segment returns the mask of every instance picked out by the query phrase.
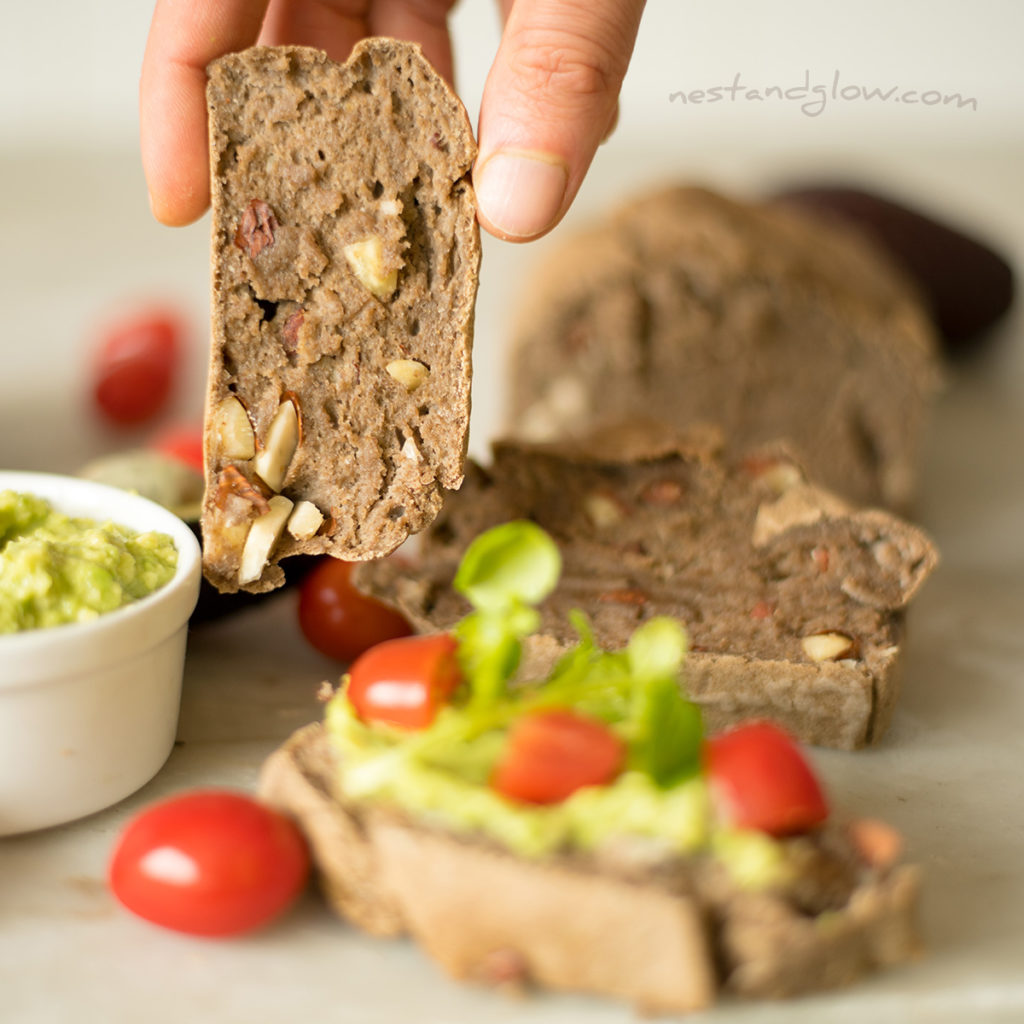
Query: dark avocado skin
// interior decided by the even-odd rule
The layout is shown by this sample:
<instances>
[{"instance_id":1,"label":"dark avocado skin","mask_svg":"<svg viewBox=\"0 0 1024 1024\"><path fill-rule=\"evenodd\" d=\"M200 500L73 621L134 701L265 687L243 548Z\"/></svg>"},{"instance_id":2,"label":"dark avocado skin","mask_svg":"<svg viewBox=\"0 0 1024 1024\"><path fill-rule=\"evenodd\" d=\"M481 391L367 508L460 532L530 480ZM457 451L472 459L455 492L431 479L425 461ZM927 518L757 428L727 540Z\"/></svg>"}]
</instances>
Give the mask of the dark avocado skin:
<instances>
[{"instance_id":1,"label":"dark avocado skin","mask_svg":"<svg viewBox=\"0 0 1024 1024\"><path fill-rule=\"evenodd\" d=\"M242 591L222 594L204 578L201 582L198 601L189 621L191 628L221 620L226 617L269 600L299 584L317 563L318 558L314 556L300 555L289 559L287 564L286 581L282 587L269 593L253 594ZM201 544L202 539L198 520L186 522Z\"/></svg>"},{"instance_id":2,"label":"dark avocado skin","mask_svg":"<svg viewBox=\"0 0 1024 1024\"><path fill-rule=\"evenodd\" d=\"M774 194L773 199L824 216L836 218L855 226L876 241L912 277L931 313L947 357L962 357L982 348L992 336L994 327L1012 307L1015 294L1015 274L1008 260L986 243L922 210L914 209L878 193L845 184L816 184L789 187Z\"/></svg>"}]
</instances>

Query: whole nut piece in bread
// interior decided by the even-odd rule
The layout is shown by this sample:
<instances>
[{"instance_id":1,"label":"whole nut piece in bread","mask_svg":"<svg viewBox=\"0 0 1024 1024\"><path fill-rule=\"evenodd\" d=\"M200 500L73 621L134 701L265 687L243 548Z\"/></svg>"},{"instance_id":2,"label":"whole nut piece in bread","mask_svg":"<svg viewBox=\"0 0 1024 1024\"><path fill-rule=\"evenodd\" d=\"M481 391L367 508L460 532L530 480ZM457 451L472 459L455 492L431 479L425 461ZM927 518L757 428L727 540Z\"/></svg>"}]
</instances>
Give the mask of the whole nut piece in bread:
<instances>
[{"instance_id":1,"label":"whole nut piece in bread","mask_svg":"<svg viewBox=\"0 0 1024 1024\"><path fill-rule=\"evenodd\" d=\"M321 884L334 911L377 937L409 934L453 977L505 986L512 984L592 993L622 999L649 1013L679 1013L708 1007L722 988L750 997L780 997L847 984L871 969L903 962L918 952L916 917L919 876L916 867L878 856L880 841L867 845L854 829L833 822L815 834L793 840L790 855L801 871L785 891L746 890L708 857L679 858L643 867L616 849L533 860L521 858L485 840L451 834L387 810L347 803L337 795L343 771L323 726L315 724L297 732L265 763L259 784L262 798L294 817L308 837Z\"/></svg>"},{"instance_id":2,"label":"whole nut piece in bread","mask_svg":"<svg viewBox=\"0 0 1024 1024\"><path fill-rule=\"evenodd\" d=\"M935 337L929 318L900 269L854 230L775 204L748 204L696 188L672 188L637 199L593 227L554 246L533 277L512 336L508 432L528 440L553 440L582 434L604 421L646 415L682 428L714 420L739 447L787 439L817 481L857 503L907 510L915 494L918 452L930 399L939 382Z\"/></svg>"},{"instance_id":3,"label":"whole nut piece in bread","mask_svg":"<svg viewBox=\"0 0 1024 1024\"><path fill-rule=\"evenodd\" d=\"M442 491L460 486L468 432L473 314L480 254L474 198L467 176L476 151L466 111L416 46L385 38L360 42L347 64L335 64L319 51L297 47L259 47L220 58L208 68L213 220L213 341L207 405L206 496L203 509L204 573L221 591L273 589L284 581L278 561L293 554L326 552L353 561L383 556L427 524L441 507ZM278 493L295 509L288 529L269 531L242 562L249 531Z\"/></svg>"},{"instance_id":4,"label":"whole nut piece in bread","mask_svg":"<svg viewBox=\"0 0 1024 1024\"><path fill-rule=\"evenodd\" d=\"M549 531L559 544L565 567L559 586L543 606L540 638L533 638L537 665L551 661L573 637L567 612L578 607L587 613L602 647L622 647L640 621L667 614L684 622L692 644L687 666L688 692L714 730L754 716L771 718L808 743L851 750L879 740L887 727L897 695L904 609L936 564L937 554L923 531L887 512L855 509L831 493L807 483L802 469L782 445L726 451L713 431L676 436L667 426L634 421L574 442L556 444L498 443L490 469L472 466L466 482L423 538L418 573L383 564L358 567L354 576L357 585L399 609L419 630L449 628L467 609L450 587L459 559L472 539L495 523L517 518L530 518Z\"/></svg>"}]
</instances>

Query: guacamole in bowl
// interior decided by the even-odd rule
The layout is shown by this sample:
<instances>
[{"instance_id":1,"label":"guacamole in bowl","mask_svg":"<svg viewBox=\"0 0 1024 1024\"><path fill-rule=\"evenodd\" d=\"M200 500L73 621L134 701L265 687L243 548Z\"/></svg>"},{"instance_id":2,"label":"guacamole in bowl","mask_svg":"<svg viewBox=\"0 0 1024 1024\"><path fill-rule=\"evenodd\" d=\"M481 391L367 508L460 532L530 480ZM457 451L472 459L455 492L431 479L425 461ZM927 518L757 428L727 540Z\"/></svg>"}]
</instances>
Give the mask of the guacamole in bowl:
<instances>
[{"instance_id":1,"label":"guacamole in bowl","mask_svg":"<svg viewBox=\"0 0 1024 1024\"><path fill-rule=\"evenodd\" d=\"M64 823L107 807L138 789L158 771L173 748L179 712L189 623L199 590L201 556L198 543L187 524L153 501L90 481L44 473L0 471L0 700L0 837Z\"/></svg>"},{"instance_id":2,"label":"guacamole in bowl","mask_svg":"<svg viewBox=\"0 0 1024 1024\"><path fill-rule=\"evenodd\" d=\"M144 597L170 582L176 571L178 554L171 536L155 531L139 532L118 523L68 515L55 509L49 501L32 493L0 489L0 634L88 621Z\"/></svg>"}]
</instances>

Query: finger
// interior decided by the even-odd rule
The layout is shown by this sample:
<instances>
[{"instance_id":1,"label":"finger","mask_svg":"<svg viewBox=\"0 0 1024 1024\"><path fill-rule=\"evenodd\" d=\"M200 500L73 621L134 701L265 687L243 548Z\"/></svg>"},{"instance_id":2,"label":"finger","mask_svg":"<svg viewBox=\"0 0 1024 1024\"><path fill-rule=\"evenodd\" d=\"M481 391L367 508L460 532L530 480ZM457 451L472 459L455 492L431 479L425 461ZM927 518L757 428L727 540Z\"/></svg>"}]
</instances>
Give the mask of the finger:
<instances>
[{"instance_id":1,"label":"finger","mask_svg":"<svg viewBox=\"0 0 1024 1024\"><path fill-rule=\"evenodd\" d=\"M368 33L368 11L373 0L270 0L258 42L267 45L279 45L284 44L312 46L325 51L331 59L341 62L346 60L356 42Z\"/></svg>"},{"instance_id":2,"label":"finger","mask_svg":"<svg viewBox=\"0 0 1024 1024\"><path fill-rule=\"evenodd\" d=\"M186 225L200 216L209 204L208 147L205 92L207 64L215 57L250 45L257 37L267 0L158 0L151 24L140 79L140 141L143 167L149 190L151 207L157 219L168 225Z\"/></svg>"},{"instance_id":3,"label":"finger","mask_svg":"<svg viewBox=\"0 0 1024 1024\"><path fill-rule=\"evenodd\" d=\"M370 10L370 29L373 35L388 36L420 43L426 57L438 72L452 85L454 79L452 52L447 17L456 0L376 0Z\"/></svg>"},{"instance_id":4,"label":"finger","mask_svg":"<svg viewBox=\"0 0 1024 1024\"><path fill-rule=\"evenodd\" d=\"M507 240L525 241L543 235L560 220L574 198L598 146L613 125L618 96L638 30L644 0L518 0L502 2L509 15L499 50L485 87L479 124L480 150L473 172L482 226Z\"/></svg>"},{"instance_id":5,"label":"finger","mask_svg":"<svg viewBox=\"0 0 1024 1024\"><path fill-rule=\"evenodd\" d=\"M612 135L618 123L620 112L620 106L617 96L609 120L604 132L601 137L600 142L603 143ZM507 22L512 10L517 0L499 0L498 5L503 25ZM641 11L646 1L646 0L642 0L641 5Z\"/></svg>"},{"instance_id":6,"label":"finger","mask_svg":"<svg viewBox=\"0 0 1024 1024\"><path fill-rule=\"evenodd\" d=\"M616 100L611 116L599 142L604 143L613 134L618 124L620 113L620 103Z\"/></svg>"}]
</instances>

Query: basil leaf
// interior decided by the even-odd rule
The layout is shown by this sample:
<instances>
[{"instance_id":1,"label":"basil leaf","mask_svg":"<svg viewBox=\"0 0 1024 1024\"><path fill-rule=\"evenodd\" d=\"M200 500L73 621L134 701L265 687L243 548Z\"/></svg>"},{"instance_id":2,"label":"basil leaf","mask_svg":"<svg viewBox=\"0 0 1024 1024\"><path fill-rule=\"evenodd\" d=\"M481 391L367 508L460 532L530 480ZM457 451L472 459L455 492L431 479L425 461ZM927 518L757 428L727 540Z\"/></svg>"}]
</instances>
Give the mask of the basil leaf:
<instances>
[{"instance_id":1,"label":"basil leaf","mask_svg":"<svg viewBox=\"0 0 1024 1024\"><path fill-rule=\"evenodd\" d=\"M555 542L535 523L525 520L516 520L493 528L478 536L468 547L462 559L453 583L454 589L465 596L475 608L494 610L505 609L517 603L536 606L556 587L561 569L561 557Z\"/></svg>"}]
</instances>

